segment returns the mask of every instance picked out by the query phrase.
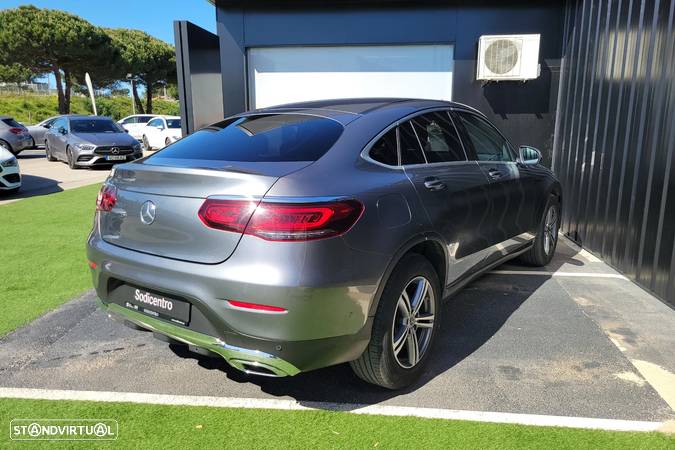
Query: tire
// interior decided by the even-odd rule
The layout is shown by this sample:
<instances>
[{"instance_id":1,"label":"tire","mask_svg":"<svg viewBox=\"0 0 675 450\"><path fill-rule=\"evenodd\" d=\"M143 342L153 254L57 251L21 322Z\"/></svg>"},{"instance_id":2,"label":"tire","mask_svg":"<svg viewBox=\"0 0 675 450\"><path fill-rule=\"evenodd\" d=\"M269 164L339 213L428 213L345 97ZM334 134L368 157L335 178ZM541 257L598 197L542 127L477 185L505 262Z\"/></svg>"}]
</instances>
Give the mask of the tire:
<instances>
[{"instance_id":1,"label":"tire","mask_svg":"<svg viewBox=\"0 0 675 450\"><path fill-rule=\"evenodd\" d=\"M400 389L412 384L421 376L432 352L434 342L441 323L441 294L439 278L432 264L424 257L418 254L412 253L403 257L390 276L382 293L373 324L371 339L364 353L350 364L356 375L364 381L389 389ZM415 326L406 320L404 312L410 310L411 306L406 306L403 293L408 293L408 298L412 297L412 308L420 303L415 301L416 288L426 280L427 285L427 293L419 310L418 322L432 326ZM415 335L419 358L411 358L411 332ZM398 353L393 352L396 346ZM399 346L394 340L401 342Z\"/></svg>"},{"instance_id":2,"label":"tire","mask_svg":"<svg viewBox=\"0 0 675 450\"><path fill-rule=\"evenodd\" d=\"M149 146L149 142L146 135L143 135L142 139L143 143L144 150L148 151L153 149Z\"/></svg>"},{"instance_id":3,"label":"tire","mask_svg":"<svg viewBox=\"0 0 675 450\"><path fill-rule=\"evenodd\" d=\"M78 167L74 159L72 152L70 148L66 148L67 162L69 167L74 170L79 168Z\"/></svg>"},{"instance_id":4,"label":"tire","mask_svg":"<svg viewBox=\"0 0 675 450\"><path fill-rule=\"evenodd\" d=\"M166 138L165 141L165 147L169 145L170 145L170 142L169 138Z\"/></svg>"},{"instance_id":5,"label":"tire","mask_svg":"<svg viewBox=\"0 0 675 450\"><path fill-rule=\"evenodd\" d=\"M52 162L56 161L56 159L52 154L47 141L45 141L45 153L47 160L48 161Z\"/></svg>"},{"instance_id":6,"label":"tire","mask_svg":"<svg viewBox=\"0 0 675 450\"><path fill-rule=\"evenodd\" d=\"M554 195L550 195L536 234L532 247L520 257L521 261L528 265L540 267L544 266L550 262L554 256L558 240L558 232L560 224L560 204L558 200Z\"/></svg>"}]
</instances>

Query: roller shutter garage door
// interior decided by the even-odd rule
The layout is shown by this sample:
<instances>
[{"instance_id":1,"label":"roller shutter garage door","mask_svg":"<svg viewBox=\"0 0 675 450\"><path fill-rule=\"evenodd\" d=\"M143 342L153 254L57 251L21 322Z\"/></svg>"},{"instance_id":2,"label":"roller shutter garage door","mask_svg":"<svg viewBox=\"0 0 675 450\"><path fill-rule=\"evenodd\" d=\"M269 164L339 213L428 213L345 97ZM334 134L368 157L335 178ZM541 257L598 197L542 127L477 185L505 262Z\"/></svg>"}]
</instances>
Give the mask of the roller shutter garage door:
<instances>
[{"instance_id":1,"label":"roller shutter garage door","mask_svg":"<svg viewBox=\"0 0 675 450\"><path fill-rule=\"evenodd\" d=\"M348 46L272 47L252 48L248 50L248 66L249 108L259 108L301 101L341 98L376 97L402 97L451 100L452 94L453 60L453 45L401 45L397 46Z\"/></svg>"}]
</instances>

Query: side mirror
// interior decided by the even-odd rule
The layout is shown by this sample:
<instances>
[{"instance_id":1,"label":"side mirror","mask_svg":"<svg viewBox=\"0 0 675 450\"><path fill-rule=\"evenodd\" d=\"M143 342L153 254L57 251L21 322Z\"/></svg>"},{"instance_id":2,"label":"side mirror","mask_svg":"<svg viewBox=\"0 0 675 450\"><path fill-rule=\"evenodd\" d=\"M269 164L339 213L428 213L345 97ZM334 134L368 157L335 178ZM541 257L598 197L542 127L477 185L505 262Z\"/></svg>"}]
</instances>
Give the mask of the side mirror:
<instances>
[{"instance_id":1,"label":"side mirror","mask_svg":"<svg viewBox=\"0 0 675 450\"><path fill-rule=\"evenodd\" d=\"M541 152L537 149L530 146L523 145L519 147L519 162L524 165L535 165L541 162L542 156Z\"/></svg>"}]
</instances>

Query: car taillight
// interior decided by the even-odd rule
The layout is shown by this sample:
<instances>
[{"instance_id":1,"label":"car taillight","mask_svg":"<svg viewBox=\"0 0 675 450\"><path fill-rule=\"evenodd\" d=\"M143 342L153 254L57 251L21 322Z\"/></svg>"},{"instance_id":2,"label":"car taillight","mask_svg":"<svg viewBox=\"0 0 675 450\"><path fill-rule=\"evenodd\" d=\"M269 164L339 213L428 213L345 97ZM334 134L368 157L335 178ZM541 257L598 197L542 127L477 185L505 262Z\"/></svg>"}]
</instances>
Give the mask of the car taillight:
<instances>
[{"instance_id":1,"label":"car taillight","mask_svg":"<svg viewBox=\"0 0 675 450\"><path fill-rule=\"evenodd\" d=\"M263 201L256 206L255 202L230 200L207 199L199 210L199 216L203 223L209 227L223 230L240 232L273 241L302 241L326 238L342 234L349 230L361 216L364 206L356 200L345 200L323 203L279 203Z\"/></svg>"},{"instance_id":2,"label":"car taillight","mask_svg":"<svg viewBox=\"0 0 675 450\"><path fill-rule=\"evenodd\" d=\"M117 199L117 190L115 186L108 184L104 184L100 190L98 194L96 205L96 211L104 211L108 212L112 210L116 203Z\"/></svg>"},{"instance_id":3,"label":"car taillight","mask_svg":"<svg viewBox=\"0 0 675 450\"><path fill-rule=\"evenodd\" d=\"M15 127L11 128L8 131L16 135L21 134L24 132L24 129Z\"/></svg>"}]
</instances>

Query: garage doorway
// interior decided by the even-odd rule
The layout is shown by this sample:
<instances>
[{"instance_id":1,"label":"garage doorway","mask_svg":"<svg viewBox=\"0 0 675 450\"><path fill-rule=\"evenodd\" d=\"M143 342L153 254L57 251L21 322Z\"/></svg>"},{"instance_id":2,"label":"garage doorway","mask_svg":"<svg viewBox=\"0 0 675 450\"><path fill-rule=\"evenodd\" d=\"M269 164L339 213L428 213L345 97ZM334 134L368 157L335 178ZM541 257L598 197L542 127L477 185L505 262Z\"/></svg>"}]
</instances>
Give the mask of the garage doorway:
<instances>
[{"instance_id":1,"label":"garage doorway","mask_svg":"<svg viewBox=\"0 0 675 450\"><path fill-rule=\"evenodd\" d=\"M400 45L396 46L323 46L301 47L261 47L248 49L248 99L250 108L260 108L293 102L340 98L375 97L404 97L430 99L452 100L453 59L453 45Z\"/></svg>"}]
</instances>

